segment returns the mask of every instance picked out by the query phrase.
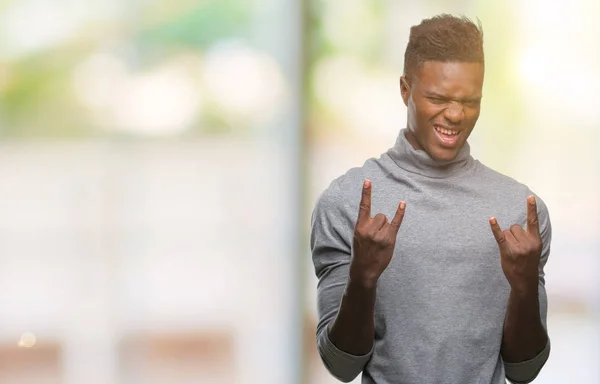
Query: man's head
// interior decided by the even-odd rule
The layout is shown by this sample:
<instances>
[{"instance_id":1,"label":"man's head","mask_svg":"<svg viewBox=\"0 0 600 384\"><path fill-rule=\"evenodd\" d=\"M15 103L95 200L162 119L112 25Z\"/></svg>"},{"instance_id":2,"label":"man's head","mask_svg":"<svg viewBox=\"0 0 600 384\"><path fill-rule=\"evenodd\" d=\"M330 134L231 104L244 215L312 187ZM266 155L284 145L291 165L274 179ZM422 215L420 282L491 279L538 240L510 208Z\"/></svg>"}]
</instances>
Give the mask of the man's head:
<instances>
[{"instance_id":1,"label":"man's head","mask_svg":"<svg viewBox=\"0 0 600 384\"><path fill-rule=\"evenodd\" d=\"M441 161L454 159L465 143L479 116L484 74L483 35L482 28L465 17L456 17L449 15L440 15L429 19L425 19L419 25L411 27L409 41L405 54L404 74L400 80L402 98L408 108L407 139L415 148L425 150L433 159Z\"/></svg>"}]
</instances>

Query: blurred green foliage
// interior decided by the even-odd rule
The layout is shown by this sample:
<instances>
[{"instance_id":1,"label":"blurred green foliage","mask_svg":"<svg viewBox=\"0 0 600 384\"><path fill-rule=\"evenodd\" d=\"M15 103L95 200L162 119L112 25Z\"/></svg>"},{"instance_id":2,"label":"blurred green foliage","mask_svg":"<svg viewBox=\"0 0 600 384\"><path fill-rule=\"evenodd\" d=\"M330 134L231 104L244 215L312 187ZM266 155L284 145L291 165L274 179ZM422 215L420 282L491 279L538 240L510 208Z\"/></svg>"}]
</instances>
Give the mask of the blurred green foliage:
<instances>
[{"instance_id":1,"label":"blurred green foliage","mask_svg":"<svg viewBox=\"0 0 600 384\"><path fill-rule=\"evenodd\" d=\"M252 29L252 14L254 10L254 5L253 1L235 0L213 0L195 3L190 7L181 7L181 11L175 13L165 20L148 23L138 32L135 38L135 43L144 46L159 46L169 49L183 49L205 50L218 41L225 38L241 38L251 35ZM172 0L162 5L166 7L172 7ZM153 6L160 10L160 2Z\"/></svg>"},{"instance_id":2,"label":"blurred green foliage","mask_svg":"<svg viewBox=\"0 0 600 384\"><path fill-rule=\"evenodd\" d=\"M200 2L184 0L162 0L143 4L143 8L127 9L135 6L133 2L123 4L122 14L96 28L110 30L105 40L85 32L86 24L58 45L53 45L3 61L0 83L0 138L25 139L80 138L116 135L115 131L96 126L89 113L76 97L73 91L72 80L76 67L93 52L107 49L124 61L132 72L140 71L169 59L171 55L188 52L201 56L212 44L226 38L245 37L250 33L255 2L246 0L205 0ZM212 112L207 114L212 121L219 121ZM198 122L193 126L200 127L204 125ZM7 11L5 6L0 12Z\"/></svg>"}]
</instances>

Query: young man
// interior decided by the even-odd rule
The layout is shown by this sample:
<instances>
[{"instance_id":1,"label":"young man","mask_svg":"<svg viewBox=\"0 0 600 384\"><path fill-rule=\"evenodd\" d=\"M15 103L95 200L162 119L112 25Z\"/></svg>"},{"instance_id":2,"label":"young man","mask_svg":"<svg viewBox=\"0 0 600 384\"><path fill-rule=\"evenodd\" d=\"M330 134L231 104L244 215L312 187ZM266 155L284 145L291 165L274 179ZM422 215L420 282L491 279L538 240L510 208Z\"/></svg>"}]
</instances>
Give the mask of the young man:
<instances>
[{"instance_id":1,"label":"young man","mask_svg":"<svg viewBox=\"0 0 600 384\"><path fill-rule=\"evenodd\" d=\"M354 168L335 180L320 196L312 215L311 248L318 284L318 309L317 346L325 366L339 380L349 382L362 372L362 383L393 384L501 384L507 378L514 383L528 383L536 377L549 356L550 344L546 329L547 300L543 269L550 253L551 225L546 205L528 187L490 169L471 157L467 140L479 116L484 74L483 35L481 28L465 18L442 15L425 20L411 29L405 56L404 74L400 80L401 95L408 109L407 127L401 130L395 145L377 159L371 157L361 168Z\"/></svg>"}]
</instances>

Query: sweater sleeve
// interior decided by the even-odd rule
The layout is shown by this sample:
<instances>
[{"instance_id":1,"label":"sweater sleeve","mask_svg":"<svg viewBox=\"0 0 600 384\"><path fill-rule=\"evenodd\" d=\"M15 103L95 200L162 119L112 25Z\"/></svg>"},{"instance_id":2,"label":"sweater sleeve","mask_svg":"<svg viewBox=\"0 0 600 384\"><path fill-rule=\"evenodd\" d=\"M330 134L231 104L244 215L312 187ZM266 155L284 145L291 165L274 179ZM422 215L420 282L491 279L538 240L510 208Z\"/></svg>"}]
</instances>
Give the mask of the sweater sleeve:
<instances>
[{"instance_id":1,"label":"sweater sleeve","mask_svg":"<svg viewBox=\"0 0 600 384\"><path fill-rule=\"evenodd\" d=\"M542 324L547 333L547 317L548 301L545 286L545 277L544 268L547 262L550 253L552 233L551 223L548 211L544 202L536 195L541 238L543 246L539 267L539 273L538 294L540 314ZM535 379L548 359L550 354L550 338L548 335L548 341L544 349L538 355L531 359L526 361L515 363L504 362L506 376L512 383L519 384L529 383Z\"/></svg>"},{"instance_id":2,"label":"sweater sleeve","mask_svg":"<svg viewBox=\"0 0 600 384\"><path fill-rule=\"evenodd\" d=\"M368 354L360 356L352 355L337 348L330 340L328 332L331 325L337 314L347 281L351 256L351 244L353 232L353 223L349 216L348 212L344 212L344 204L339 188L333 184L322 193L317 202L311 218L311 234L310 238L312 257L316 275L318 279L317 292L317 302L318 320L316 336L318 352L327 370L335 377L343 382L350 382L360 374L372 355L372 349Z\"/></svg>"}]
</instances>

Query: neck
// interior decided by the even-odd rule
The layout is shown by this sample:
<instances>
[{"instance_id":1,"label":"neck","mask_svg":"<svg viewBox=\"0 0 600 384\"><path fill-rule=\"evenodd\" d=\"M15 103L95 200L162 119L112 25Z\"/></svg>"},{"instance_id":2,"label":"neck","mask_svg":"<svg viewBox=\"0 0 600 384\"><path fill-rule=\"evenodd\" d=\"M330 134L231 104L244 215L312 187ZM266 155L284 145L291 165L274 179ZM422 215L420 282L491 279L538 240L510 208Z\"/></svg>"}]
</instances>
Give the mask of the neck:
<instances>
[{"instance_id":1,"label":"neck","mask_svg":"<svg viewBox=\"0 0 600 384\"><path fill-rule=\"evenodd\" d=\"M410 145L416 150L423 150L423 148L421 146L418 142L412 131L409 129L405 129L404 132L406 138Z\"/></svg>"},{"instance_id":2,"label":"neck","mask_svg":"<svg viewBox=\"0 0 600 384\"><path fill-rule=\"evenodd\" d=\"M457 175L470 169L474 162L473 158L470 155L470 148L467 142L454 159L445 161L437 161L432 158L423 150L409 130L405 128L400 131L394 146L387 153L399 167L409 172L414 173L433 178L443 178Z\"/></svg>"}]
</instances>

